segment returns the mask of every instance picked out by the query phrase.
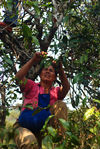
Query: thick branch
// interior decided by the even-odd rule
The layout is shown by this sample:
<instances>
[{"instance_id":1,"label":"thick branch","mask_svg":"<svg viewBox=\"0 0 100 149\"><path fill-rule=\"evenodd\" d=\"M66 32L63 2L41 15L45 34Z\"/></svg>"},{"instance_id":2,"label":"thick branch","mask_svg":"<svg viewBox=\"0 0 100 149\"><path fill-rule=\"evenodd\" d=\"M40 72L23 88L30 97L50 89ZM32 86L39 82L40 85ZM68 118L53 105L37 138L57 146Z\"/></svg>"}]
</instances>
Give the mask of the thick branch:
<instances>
[{"instance_id":1,"label":"thick branch","mask_svg":"<svg viewBox=\"0 0 100 149\"><path fill-rule=\"evenodd\" d=\"M18 41L20 40L16 38L18 37L16 37L12 34L5 30L1 32L0 31L0 36L1 40L4 44L6 48L8 48L14 53L15 50L16 52L19 56L23 55L28 58L30 58L30 57L25 51L24 53L25 49L21 42Z\"/></svg>"}]
</instances>

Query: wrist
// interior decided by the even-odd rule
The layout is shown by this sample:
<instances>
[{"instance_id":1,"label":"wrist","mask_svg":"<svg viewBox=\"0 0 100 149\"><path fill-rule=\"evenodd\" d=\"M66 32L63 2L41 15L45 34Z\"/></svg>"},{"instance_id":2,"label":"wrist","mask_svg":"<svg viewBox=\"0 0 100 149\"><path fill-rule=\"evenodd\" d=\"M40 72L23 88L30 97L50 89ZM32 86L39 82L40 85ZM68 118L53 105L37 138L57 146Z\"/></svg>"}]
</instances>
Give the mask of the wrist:
<instances>
[{"instance_id":1,"label":"wrist","mask_svg":"<svg viewBox=\"0 0 100 149\"><path fill-rule=\"evenodd\" d=\"M35 54L32 59L33 63L38 64L40 61L41 63L41 57L37 57Z\"/></svg>"}]
</instances>

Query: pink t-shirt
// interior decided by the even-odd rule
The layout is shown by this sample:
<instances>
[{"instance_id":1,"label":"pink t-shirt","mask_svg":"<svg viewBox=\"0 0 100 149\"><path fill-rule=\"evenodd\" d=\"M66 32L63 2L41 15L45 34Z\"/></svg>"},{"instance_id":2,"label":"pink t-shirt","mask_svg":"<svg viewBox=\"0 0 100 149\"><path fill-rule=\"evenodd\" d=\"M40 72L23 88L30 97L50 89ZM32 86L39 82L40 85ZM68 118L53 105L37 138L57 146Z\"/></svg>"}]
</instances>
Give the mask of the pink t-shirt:
<instances>
[{"instance_id":1,"label":"pink t-shirt","mask_svg":"<svg viewBox=\"0 0 100 149\"><path fill-rule=\"evenodd\" d=\"M22 111L26 108L24 106L28 104L30 104L34 107L32 108L36 108L38 105L38 97L39 93L42 94L44 94L44 88L42 86L41 87L39 83L35 83L35 82L29 79L28 79L26 84L23 86L25 87L21 86L21 90L23 94L24 98L24 103L23 104ZM60 87L51 87L50 92L50 105L53 105L58 99L58 94Z\"/></svg>"}]
</instances>

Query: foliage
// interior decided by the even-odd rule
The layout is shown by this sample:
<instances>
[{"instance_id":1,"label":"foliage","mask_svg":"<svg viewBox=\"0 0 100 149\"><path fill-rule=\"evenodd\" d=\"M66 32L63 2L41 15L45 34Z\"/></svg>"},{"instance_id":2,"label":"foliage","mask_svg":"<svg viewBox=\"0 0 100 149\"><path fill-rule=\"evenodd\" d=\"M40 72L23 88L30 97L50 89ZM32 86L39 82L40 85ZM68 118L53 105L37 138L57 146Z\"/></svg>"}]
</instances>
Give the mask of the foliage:
<instances>
[{"instance_id":1,"label":"foliage","mask_svg":"<svg viewBox=\"0 0 100 149\"><path fill-rule=\"evenodd\" d=\"M13 125L16 121L16 120L18 117L20 111L17 109L13 109L15 110L11 110L10 109L9 114L6 118L6 125L4 126L0 126L0 149L16 149L17 148L16 145L14 141L14 130Z\"/></svg>"},{"instance_id":2,"label":"foliage","mask_svg":"<svg viewBox=\"0 0 100 149\"><path fill-rule=\"evenodd\" d=\"M16 144L14 142L14 132L12 127L7 127L9 128L0 128L0 148L3 149L16 149Z\"/></svg>"},{"instance_id":3,"label":"foliage","mask_svg":"<svg viewBox=\"0 0 100 149\"><path fill-rule=\"evenodd\" d=\"M100 122L100 110L99 110L95 107L85 108L87 107L81 107L77 110L71 111L69 109L68 116L68 121L62 120L64 119L59 119L61 123L66 130L65 132L65 136L63 138L58 134L57 130L48 125L48 122L50 118L47 120L44 126L42 131L44 132L44 138L42 142L42 148L45 149L54 149L52 148L59 149L67 149L65 148L72 149L95 149L99 148L100 144ZM10 126L7 120L5 130L4 128L0 128L0 137L2 149L8 147L9 149L15 149L16 147L16 145L14 143L14 137L13 124L11 125ZM16 112L12 111L9 117L11 119L13 115ZM17 119L17 116L16 117ZM12 145L12 148L11 147Z\"/></svg>"},{"instance_id":4,"label":"foliage","mask_svg":"<svg viewBox=\"0 0 100 149\"><path fill-rule=\"evenodd\" d=\"M68 121L61 119L60 120L62 124L66 130L65 134L65 138L58 140L56 139L59 138L57 132L58 131L53 128L49 127L47 127L47 133L44 139L43 140L43 149L47 149L47 146L50 149L54 149L52 148L59 149L67 149L65 148L72 149L94 149L99 148L100 144L100 140L99 142L100 136L99 132L100 130L100 110L97 110L96 106L94 111L94 107L88 108L89 109L82 107L76 111L69 111L69 116ZM86 119L83 118L87 116L87 119L85 118ZM54 141L57 140L57 142Z\"/></svg>"},{"instance_id":5,"label":"foliage","mask_svg":"<svg viewBox=\"0 0 100 149\"><path fill-rule=\"evenodd\" d=\"M57 61L61 60L63 63L65 72L70 82L71 89L70 90L69 98L73 107L76 110L70 113L68 122L61 121L67 128L65 140L63 144L58 143L59 149L66 146L70 148L83 148L90 148L94 149L98 147L99 143L99 123L100 91L100 4L99 0L69 0L56 0L52 1L46 0L33 0L35 1L27 0L23 0L23 2L19 3L19 13L18 26L13 29L13 33L9 33L1 27L0 28L0 89L0 125L5 125L5 121L6 117L9 113L9 109L13 108L15 101L19 102L22 98L19 97L20 91L15 82L14 76L17 71L23 64L30 59L33 54L37 51L43 51L48 52L49 56L53 55L53 58ZM56 136L56 129L48 128L49 135L45 138L45 142L49 142L50 147L54 144L53 140ZM35 80L37 76L37 72L33 71L34 66L27 76L32 79ZM11 3L8 5L6 0L2 0L4 1L0 1L0 8L7 7L12 8ZM46 56L42 62L43 64L47 62ZM0 19L4 19L1 13L0 15ZM86 113L86 111L90 106L91 107ZM2 134L3 130L0 134Z\"/></svg>"}]
</instances>

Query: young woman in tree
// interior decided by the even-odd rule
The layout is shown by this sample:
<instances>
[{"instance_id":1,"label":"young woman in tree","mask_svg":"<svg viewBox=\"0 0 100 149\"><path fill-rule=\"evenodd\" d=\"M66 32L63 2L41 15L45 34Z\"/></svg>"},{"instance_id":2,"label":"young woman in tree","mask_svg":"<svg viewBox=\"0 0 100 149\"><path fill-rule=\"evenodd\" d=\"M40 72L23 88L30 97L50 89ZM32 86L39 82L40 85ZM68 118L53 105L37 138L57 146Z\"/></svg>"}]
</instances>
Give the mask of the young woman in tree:
<instances>
[{"instance_id":1,"label":"young woman in tree","mask_svg":"<svg viewBox=\"0 0 100 149\"><path fill-rule=\"evenodd\" d=\"M57 128L59 127L58 132L59 134L59 131L64 132L64 129L60 123L58 119L58 118L62 118L66 120L67 120L67 109L66 104L62 101L68 92L70 87L69 83L64 72L62 65L62 63L59 64L59 77L61 81L62 86L60 87L54 87L53 84L56 79L57 76L56 71L54 65L55 65L53 61L52 65L47 66L49 67L43 67L40 73L40 83L37 83L31 80L26 78L26 76L28 72L34 64L36 64L40 63L43 57L43 54L47 54L44 52L36 52L32 58L17 72L16 77L17 81L24 96L24 100L20 116L19 115L18 121L15 125L16 131L14 131L19 133L15 133L15 141L18 147L18 149L32 149L41 148L41 141L42 137L41 134L41 130L44 124L46 119L51 115L52 115L53 113L54 117L50 119L49 123L52 127ZM35 144L31 144L37 141L39 145ZM48 104L49 105L51 106L49 108Z\"/></svg>"}]
</instances>

